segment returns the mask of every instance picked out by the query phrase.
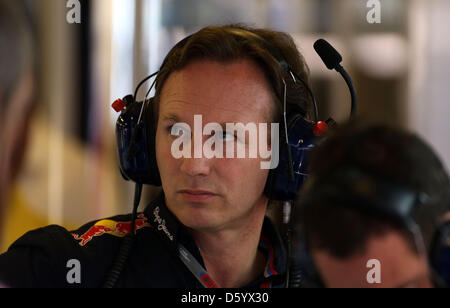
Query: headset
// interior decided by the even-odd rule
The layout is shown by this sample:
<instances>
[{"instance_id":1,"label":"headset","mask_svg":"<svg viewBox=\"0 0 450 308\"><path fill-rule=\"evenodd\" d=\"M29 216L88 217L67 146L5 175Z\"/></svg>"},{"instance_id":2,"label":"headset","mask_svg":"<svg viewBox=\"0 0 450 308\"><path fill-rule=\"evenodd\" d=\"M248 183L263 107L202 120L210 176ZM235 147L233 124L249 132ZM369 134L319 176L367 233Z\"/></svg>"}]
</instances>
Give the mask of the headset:
<instances>
[{"instance_id":1,"label":"headset","mask_svg":"<svg viewBox=\"0 0 450 308\"><path fill-rule=\"evenodd\" d=\"M301 83L309 94L314 105L315 122L306 120L300 112L294 112L286 114L286 84L284 79L284 97L279 100L283 102L283 111L284 129L280 138L279 165L275 168L270 170L266 186L264 192L269 199L284 201L294 200L306 177L306 153L314 144L317 135L323 133L326 129L327 123L317 121L317 104L313 94L308 86L289 66L280 53L269 44L260 36L252 32L238 28L230 28L228 31L239 40L246 40L259 46L270 53L279 64L283 71L290 75L294 82ZM121 172L125 179L138 183L161 186L161 181L156 162L155 141L156 129L154 121L145 121L154 118L154 109L150 106L153 99L146 99L142 102L136 102L135 99L140 86L148 79L155 76L157 72L144 79L138 86L134 96L129 95L120 100L114 102L113 107L121 112L116 124L116 132ZM184 47L192 35L185 38L175 45L166 59L176 50ZM165 60L161 66L165 65Z\"/></svg>"},{"instance_id":2,"label":"headset","mask_svg":"<svg viewBox=\"0 0 450 308\"><path fill-rule=\"evenodd\" d=\"M425 207L435 202L449 201L450 194L445 192L438 198L431 198L425 193L416 191L406 186L390 182L368 173L354 166L342 166L321 173L317 176L311 176L308 183L304 188L302 196L298 201L299 210L306 207L311 207L321 202L330 203L374 216L387 218L410 233L413 237L418 254L425 257L428 261L432 279L436 287L450 287L450 221L439 224L433 236L430 249L428 252L419 226L412 217L412 213L419 207ZM293 265L300 274L299 279L295 281L294 287L309 287L320 288L325 286L315 265L312 256L308 247L307 236L301 226L298 226L296 244Z\"/></svg>"},{"instance_id":3,"label":"headset","mask_svg":"<svg viewBox=\"0 0 450 308\"><path fill-rule=\"evenodd\" d=\"M334 125L335 121L331 118L325 121L319 121L317 103L309 86L297 73L290 68L288 63L277 49L261 36L251 31L239 28L225 28L237 40L243 40L257 45L270 54L278 63L285 74L297 84L301 84L309 95L314 109L314 121L306 119L304 114L299 111L297 106L290 108L291 112L287 115L286 88L286 81L282 79L283 87L283 96L280 100L283 104L283 124L284 128L280 134L279 163L277 167L269 171L268 177L263 193L271 200L277 200L289 203L296 199L300 189L307 177L307 169L308 153L318 140L328 128ZM131 240L134 235L134 222L143 184L161 186L161 180L156 161L155 136L156 136L155 111L152 105L154 98L147 98L156 81L156 77L142 102L136 101L139 88L151 78L157 76L157 71L142 80L135 89L134 95L129 95L115 101L111 106L120 114L116 124L116 133L118 149L120 171L123 177L136 183L135 197L131 233L129 237L125 237L124 242L131 246ZM336 56L341 57L325 40L318 40L314 47L324 61L330 61L335 62L331 66L345 76L347 84L352 87L352 116L356 109L356 95L349 77L339 64L342 58L336 60ZM162 64L161 69L173 53L183 48L194 34L188 36L176 44L169 52ZM120 274L122 264L118 266L118 270L112 270L105 286L112 287ZM126 257L119 255L117 263L123 263Z\"/></svg>"}]
</instances>

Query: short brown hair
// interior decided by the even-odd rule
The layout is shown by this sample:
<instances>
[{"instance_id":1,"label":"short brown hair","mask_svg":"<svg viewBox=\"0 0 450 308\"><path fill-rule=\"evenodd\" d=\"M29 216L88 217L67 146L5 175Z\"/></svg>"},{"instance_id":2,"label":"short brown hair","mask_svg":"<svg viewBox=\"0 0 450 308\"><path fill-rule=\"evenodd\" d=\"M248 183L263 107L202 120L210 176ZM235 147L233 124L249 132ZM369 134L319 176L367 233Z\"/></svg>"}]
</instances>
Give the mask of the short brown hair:
<instances>
[{"instance_id":1,"label":"short brown hair","mask_svg":"<svg viewBox=\"0 0 450 308\"><path fill-rule=\"evenodd\" d=\"M274 119L277 123L281 121L282 111L283 84L282 79L287 83L287 97L288 113L293 112L301 113L304 117L310 115L312 103L307 91L302 83L294 82L288 72L284 71L270 51L256 40L244 39L236 34L236 30L243 32L249 32L249 37L255 35L261 38L281 55L295 74L308 84L309 78L309 69L303 57L298 50L291 36L285 33L264 29L256 29L240 24L220 26L208 26L191 35L184 43L172 49L166 57L157 76L155 86L155 98L154 105L156 109L155 115L157 121L159 106L159 99L165 83L171 73L181 70L194 60L211 60L226 63L242 59L249 59L255 62L263 71L273 90L275 100Z\"/></svg>"}]
</instances>

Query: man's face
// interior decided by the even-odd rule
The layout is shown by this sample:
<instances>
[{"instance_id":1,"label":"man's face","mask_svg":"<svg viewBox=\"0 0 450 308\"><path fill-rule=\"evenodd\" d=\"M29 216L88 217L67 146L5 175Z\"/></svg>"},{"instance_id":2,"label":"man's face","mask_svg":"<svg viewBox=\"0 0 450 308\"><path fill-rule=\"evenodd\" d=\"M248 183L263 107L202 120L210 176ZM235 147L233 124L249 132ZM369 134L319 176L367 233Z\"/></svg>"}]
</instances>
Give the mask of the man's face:
<instances>
[{"instance_id":1,"label":"man's face","mask_svg":"<svg viewBox=\"0 0 450 308\"><path fill-rule=\"evenodd\" d=\"M355 255L344 259L338 259L332 256L327 252L319 250L312 250L313 259L322 279L327 287L336 288L421 288L432 287L426 259L413 252L406 240L400 233L392 231L383 236L369 238L365 253ZM373 260L380 261L376 265Z\"/></svg>"},{"instance_id":2,"label":"man's face","mask_svg":"<svg viewBox=\"0 0 450 308\"><path fill-rule=\"evenodd\" d=\"M171 74L163 87L160 102L156 139L156 155L167 205L171 211L185 226L197 230L221 230L240 226L249 222L254 211L265 209L268 200L263 194L268 172L260 167L261 159L257 158L213 158L183 158L175 159L171 152L172 143L178 137L171 135L171 129L174 124L184 122L190 126L194 139L194 115L201 115L203 127L208 123L244 123L268 123L271 119L272 93L263 73L252 61L240 60L225 64L213 61L198 61L191 63L182 70ZM225 135L223 142L224 150L227 143L234 142L236 150L238 141L233 135ZM190 140L191 157L194 157L194 141ZM212 136L202 136L203 144ZM248 154L248 139L245 145Z\"/></svg>"}]
</instances>

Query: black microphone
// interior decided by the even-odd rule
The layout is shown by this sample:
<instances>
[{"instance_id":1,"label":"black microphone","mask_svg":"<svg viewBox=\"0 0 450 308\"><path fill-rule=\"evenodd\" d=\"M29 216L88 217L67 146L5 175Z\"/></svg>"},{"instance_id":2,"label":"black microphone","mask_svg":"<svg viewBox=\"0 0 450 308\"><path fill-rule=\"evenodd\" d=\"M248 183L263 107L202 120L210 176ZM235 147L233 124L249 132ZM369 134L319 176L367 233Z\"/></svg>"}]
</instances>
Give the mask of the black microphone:
<instances>
[{"instance_id":1,"label":"black microphone","mask_svg":"<svg viewBox=\"0 0 450 308\"><path fill-rule=\"evenodd\" d=\"M318 39L314 44L314 48L328 69L332 70L334 69L339 72L344 79L350 91L351 97L351 110L350 117L353 117L356 112L357 106L357 98L355 89L350 77L343 67L339 64L342 62L342 57L336 49L324 39Z\"/></svg>"},{"instance_id":2,"label":"black microphone","mask_svg":"<svg viewBox=\"0 0 450 308\"><path fill-rule=\"evenodd\" d=\"M327 68L331 70L336 68L342 61L342 56L337 52L335 48L329 44L326 40L322 39L318 39L314 44L314 48L322 60L325 64Z\"/></svg>"}]
</instances>

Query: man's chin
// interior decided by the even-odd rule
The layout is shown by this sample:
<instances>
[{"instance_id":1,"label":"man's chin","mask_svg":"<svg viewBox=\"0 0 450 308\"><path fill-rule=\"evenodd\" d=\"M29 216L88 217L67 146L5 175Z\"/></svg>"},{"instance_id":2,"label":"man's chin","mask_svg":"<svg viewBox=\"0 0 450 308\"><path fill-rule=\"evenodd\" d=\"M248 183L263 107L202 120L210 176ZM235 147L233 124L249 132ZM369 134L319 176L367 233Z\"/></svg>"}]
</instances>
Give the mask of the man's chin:
<instances>
[{"instance_id":1,"label":"man's chin","mask_svg":"<svg viewBox=\"0 0 450 308\"><path fill-rule=\"evenodd\" d=\"M178 194L172 202L166 203L169 209L182 224L187 227L196 230L213 228L221 222L217 221L224 215L217 211L222 207L221 202L219 202L218 198L213 198L207 202L192 202L187 200Z\"/></svg>"},{"instance_id":2,"label":"man's chin","mask_svg":"<svg viewBox=\"0 0 450 308\"><path fill-rule=\"evenodd\" d=\"M217 219L217 215L214 215L211 211L211 209L195 207L191 207L188 205L180 212L175 212L175 215L182 224L186 227L195 230L207 230L212 229L218 224Z\"/></svg>"}]
</instances>

